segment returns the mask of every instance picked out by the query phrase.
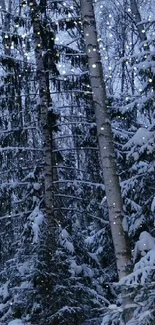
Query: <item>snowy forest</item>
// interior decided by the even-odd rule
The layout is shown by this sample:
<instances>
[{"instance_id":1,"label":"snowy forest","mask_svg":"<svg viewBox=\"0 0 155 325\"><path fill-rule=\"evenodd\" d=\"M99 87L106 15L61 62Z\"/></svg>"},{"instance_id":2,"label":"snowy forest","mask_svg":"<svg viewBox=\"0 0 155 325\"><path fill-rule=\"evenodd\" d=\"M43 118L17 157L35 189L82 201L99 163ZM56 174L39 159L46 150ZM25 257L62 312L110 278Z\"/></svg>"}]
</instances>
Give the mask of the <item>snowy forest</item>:
<instances>
[{"instance_id":1,"label":"snowy forest","mask_svg":"<svg viewBox=\"0 0 155 325\"><path fill-rule=\"evenodd\" d=\"M155 325L155 320L155 132L155 0L0 0L0 325Z\"/></svg>"}]
</instances>

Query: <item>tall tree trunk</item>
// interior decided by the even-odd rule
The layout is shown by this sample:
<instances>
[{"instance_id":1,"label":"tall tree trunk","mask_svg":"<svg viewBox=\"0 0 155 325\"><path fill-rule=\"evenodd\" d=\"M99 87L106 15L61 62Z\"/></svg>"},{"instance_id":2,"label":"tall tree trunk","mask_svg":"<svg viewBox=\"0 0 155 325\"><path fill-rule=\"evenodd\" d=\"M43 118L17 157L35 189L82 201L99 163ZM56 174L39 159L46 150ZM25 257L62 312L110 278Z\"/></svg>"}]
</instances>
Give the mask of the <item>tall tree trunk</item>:
<instances>
[{"instance_id":1,"label":"tall tree trunk","mask_svg":"<svg viewBox=\"0 0 155 325\"><path fill-rule=\"evenodd\" d=\"M88 62L94 107L96 117L97 131L103 174L109 213L109 218L111 230L115 253L118 275L119 279L128 274L128 266L131 265L130 252L125 236L122 225L123 206L122 201L119 180L116 169L115 155L110 120L108 110L105 86L98 43L97 38L96 26L92 0L82 0L80 1L85 43L86 51L88 58Z\"/></svg>"},{"instance_id":2,"label":"tall tree trunk","mask_svg":"<svg viewBox=\"0 0 155 325\"><path fill-rule=\"evenodd\" d=\"M44 166L45 188L45 198L46 212L51 231L55 229L55 223L53 213L53 180L56 180L57 176L56 175L56 168L53 173L52 168L52 138L51 129L48 125L49 109L49 91L46 80L46 72L44 66L42 51L42 42L40 28L40 11L38 6L35 0L33 0L30 7L31 13L31 17L33 29L33 35L35 51L35 56L37 69L37 73L39 88L40 103L41 111L41 123L43 142ZM54 248L55 239L54 232L51 235L51 242ZM32 5L33 2L33 7Z\"/></svg>"},{"instance_id":3,"label":"tall tree trunk","mask_svg":"<svg viewBox=\"0 0 155 325\"><path fill-rule=\"evenodd\" d=\"M123 2L123 9L122 24L122 28L123 26L122 31L122 57L126 56L125 55L125 48L127 36L126 29L127 25L126 16L126 10L127 4L126 0L124 1ZM121 86L121 93L125 92L124 91L125 81L125 71L126 65L124 60L123 59L121 66L122 64L122 69Z\"/></svg>"}]
</instances>

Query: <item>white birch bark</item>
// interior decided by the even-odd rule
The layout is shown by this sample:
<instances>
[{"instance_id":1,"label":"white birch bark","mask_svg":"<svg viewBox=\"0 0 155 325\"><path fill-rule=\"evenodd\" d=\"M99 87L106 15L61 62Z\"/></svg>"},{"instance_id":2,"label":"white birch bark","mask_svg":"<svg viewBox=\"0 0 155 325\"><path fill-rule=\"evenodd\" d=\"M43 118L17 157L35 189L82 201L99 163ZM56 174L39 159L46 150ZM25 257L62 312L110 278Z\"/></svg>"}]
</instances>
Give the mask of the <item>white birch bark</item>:
<instances>
[{"instance_id":1,"label":"white birch bark","mask_svg":"<svg viewBox=\"0 0 155 325\"><path fill-rule=\"evenodd\" d=\"M108 111L105 86L98 43L94 13L92 2L92 0L81 0L80 3L84 34L86 51L88 58L88 62L91 86L96 118L98 140L103 174L109 213L109 218L111 230L115 253L117 269L119 278L120 279L127 274L127 266L131 264L130 259L130 251L128 246L126 240L122 225L122 201L118 175L117 176L115 157L112 134L110 121Z\"/></svg>"},{"instance_id":2,"label":"white birch bark","mask_svg":"<svg viewBox=\"0 0 155 325\"><path fill-rule=\"evenodd\" d=\"M53 181L57 178L56 174L56 170L52 171L52 148L51 146L52 140L49 128L47 127L48 113L48 104L49 106L48 92L46 80L46 76L44 66L41 46L42 42L40 32L40 16L39 7L35 0L33 0L33 7L32 4L30 8L32 12L31 16L33 28L33 34L35 53L36 64L39 89L40 102L41 112L41 124L43 140L44 164L45 189L45 197L46 213L50 224L54 231L55 225L52 207L53 203ZM54 234L51 234L51 241L55 242L54 241Z\"/></svg>"}]
</instances>

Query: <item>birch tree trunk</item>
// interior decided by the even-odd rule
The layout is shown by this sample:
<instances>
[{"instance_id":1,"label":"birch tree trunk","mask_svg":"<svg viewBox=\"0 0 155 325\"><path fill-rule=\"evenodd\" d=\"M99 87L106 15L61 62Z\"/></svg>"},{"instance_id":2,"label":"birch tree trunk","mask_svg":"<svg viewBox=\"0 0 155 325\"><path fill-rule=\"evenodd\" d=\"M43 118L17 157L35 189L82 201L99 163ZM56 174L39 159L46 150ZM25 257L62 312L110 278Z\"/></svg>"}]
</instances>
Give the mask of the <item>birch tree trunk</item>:
<instances>
[{"instance_id":1,"label":"birch tree trunk","mask_svg":"<svg viewBox=\"0 0 155 325\"><path fill-rule=\"evenodd\" d=\"M88 58L88 62L91 86L96 118L98 140L103 174L109 213L109 218L115 254L118 274L119 279L128 274L127 268L131 265L130 252L125 236L122 225L122 219L123 207L119 180L116 169L115 155L110 120L108 110L105 86L98 43L97 38L96 26L92 0L81 0L80 3L84 34L86 51Z\"/></svg>"},{"instance_id":2,"label":"birch tree trunk","mask_svg":"<svg viewBox=\"0 0 155 325\"><path fill-rule=\"evenodd\" d=\"M53 207L53 181L57 179L56 169L52 170L52 163L53 159L52 154L52 136L51 131L48 127L49 97L49 90L47 86L46 77L46 72L44 66L43 58L42 53L42 42L40 30L40 14L39 7L35 0L33 0L30 7L31 13L31 17L33 29L33 34L35 53L36 65L37 69L37 73L39 88L40 103L41 111L41 125L43 141L43 157L44 161L45 193L45 198L46 212L48 219L49 224L53 233L50 234L51 238L51 242L54 244L55 243L54 236L55 223L54 219L52 205Z\"/></svg>"}]
</instances>

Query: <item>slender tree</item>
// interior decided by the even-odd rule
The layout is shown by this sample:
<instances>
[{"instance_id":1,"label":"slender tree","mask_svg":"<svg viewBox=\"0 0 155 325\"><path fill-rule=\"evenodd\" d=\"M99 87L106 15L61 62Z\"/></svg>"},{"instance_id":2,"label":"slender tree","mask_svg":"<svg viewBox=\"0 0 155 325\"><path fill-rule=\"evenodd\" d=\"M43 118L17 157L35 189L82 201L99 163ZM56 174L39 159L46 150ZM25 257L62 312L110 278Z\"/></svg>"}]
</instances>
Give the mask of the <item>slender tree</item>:
<instances>
[{"instance_id":1,"label":"slender tree","mask_svg":"<svg viewBox=\"0 0 155 325\"><path fill-rule=\"evenodd\" d=\"M122 201L119 180L117 173L111 128L107 105L107 100L104 80L99 50L94 13L92 2L91 0L83 1L81 0L81 11L84 33L86 50L88 57L88 63L90 75L90 79L92 90L94 107L95 111L97 128L97 133L99 144L100 153L106 194L108 206L110 223L116 259L117 269L119 278L121 278L128 273L127 268L130 264L130 252L125 237L122 225L122 218L123 214L122 207Z\"/></svg>"},{"instance_id":2,"label":"slender tree","mask_svg":"<svg viewBox=\"0 0 155 325\"><path fill-rule=\"evenodd\" d=\"M55 149L54 142L52 138L52 122L55 127L57 117L55 113L52 111L49 84L48 71L46 71L44 60L48 60L48 58L43 58L42 48L45 41L44 37L47 37L46 33L48 33L48 31L41 21L41 13L46 12L46 6L39 6L35 0L30 4L31 17L31 21L33 29L34 45L35 56L37 69L37 73L39 88L39 92L41 112L41 120L42 138L44 158L44 173L45 195L45 201L46 211L49 221L51 225L51 229L54 229L56 225L54 220L53 213L52 205L53 201L53 181L57 179L56 173L56 169L52 170L52 163L54 160L52 154L53 145ZM51 239L54 241L55 236L51 234ZM52 32L48 37L52 38Z\"/></svg>"}]
</instances>

